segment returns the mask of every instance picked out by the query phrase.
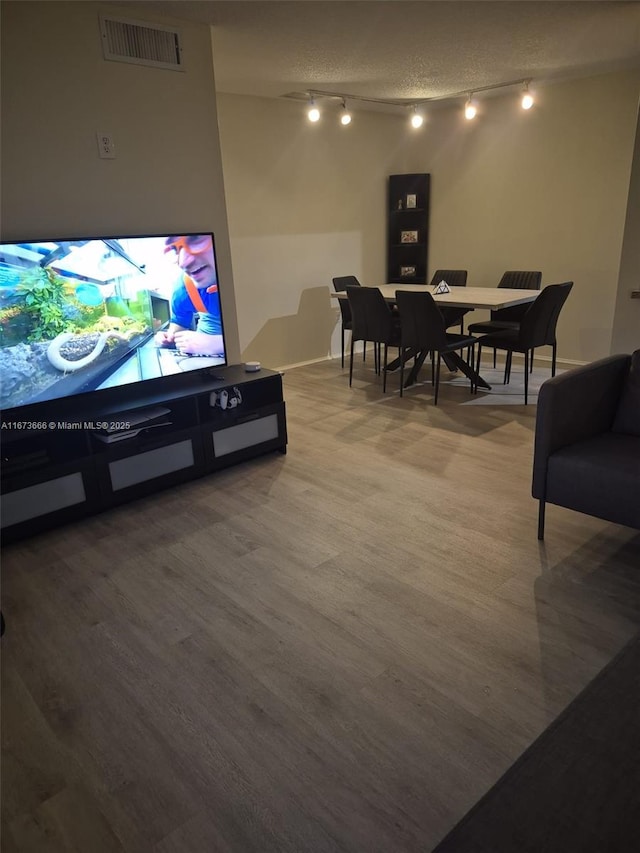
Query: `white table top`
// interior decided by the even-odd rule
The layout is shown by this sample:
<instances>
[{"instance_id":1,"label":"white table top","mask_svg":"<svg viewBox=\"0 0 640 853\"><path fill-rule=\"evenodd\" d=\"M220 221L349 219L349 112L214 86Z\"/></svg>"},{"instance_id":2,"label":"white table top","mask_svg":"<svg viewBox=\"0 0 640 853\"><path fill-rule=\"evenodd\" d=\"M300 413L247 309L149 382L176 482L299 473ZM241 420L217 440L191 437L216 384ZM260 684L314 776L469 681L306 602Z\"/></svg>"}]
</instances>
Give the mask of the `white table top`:
<instances>
[{"instance_id":1,"label":"white table top","mask_svg":"<svg viewBox=\"0 0 640 853\"><path fill-rule=\"evenodd\" d=\"M386 301L394 302L396 290L424 292L430 292L434 299L439 304L454 307L486 309L494 310L535 301L541 290L514 289L491 287L451 287L449 293L437 294L433 292L435 288L429 285L405 285L397 283L381 285L379 288ZM331 293L332 298L347 298L347 294L343 292Z\"/></svg>"}]
</instances>

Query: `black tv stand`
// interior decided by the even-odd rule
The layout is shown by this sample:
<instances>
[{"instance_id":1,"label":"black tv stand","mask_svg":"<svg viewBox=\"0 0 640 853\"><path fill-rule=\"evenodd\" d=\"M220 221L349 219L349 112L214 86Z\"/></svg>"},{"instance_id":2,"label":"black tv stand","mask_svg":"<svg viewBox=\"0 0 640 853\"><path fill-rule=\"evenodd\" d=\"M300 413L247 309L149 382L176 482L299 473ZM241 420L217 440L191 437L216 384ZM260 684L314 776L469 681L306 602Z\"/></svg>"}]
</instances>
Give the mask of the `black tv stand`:
<instances>
[{"instance_id":1,"label":"black tv stand","mask_svg":"<svg viewBox=\"0 0 640 853\"><path fill-rule=\"evenodd\" d=\"M42 428L3 428L2 433L2 540L3 544L221 469L274 450L286 453L287 433L281 374L264 368L258 373L246 373L242 364L218 369L215 375L185 373L180 384L168 390L140 393L140 387L123 389L121 403L100 404L100 395L61 401L55 416L56 405L48 406Z\"/></svg>"}]
</instances>

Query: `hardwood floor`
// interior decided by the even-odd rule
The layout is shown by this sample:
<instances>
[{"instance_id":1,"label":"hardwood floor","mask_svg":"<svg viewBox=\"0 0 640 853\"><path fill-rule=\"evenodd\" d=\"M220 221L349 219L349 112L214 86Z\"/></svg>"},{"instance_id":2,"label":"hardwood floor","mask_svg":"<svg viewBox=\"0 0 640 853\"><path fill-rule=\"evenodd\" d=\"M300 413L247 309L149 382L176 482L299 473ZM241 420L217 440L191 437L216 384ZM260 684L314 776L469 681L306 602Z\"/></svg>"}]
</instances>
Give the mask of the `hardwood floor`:
<instances>
[{"instance_id":1,"label":"hardwood floor","mask_svg":"<svg viewBox=\"0 0 640 853\"><path fill-rule=\"evenodd\" d=\"M273 454L4 549L2 607L8 626L2 641L2 851L129 851L133 853L242 853L345 851L356 853L429 851L626 642L640 625L640 533L549 505L545 544L536 540L537 506L530 493L535 406L468 405L468 388L442 385L437 409L429 385L414 387L400 400L393 374L385 396L369 364L356 363L353 389L337 361L288 370L284 379L290 444L288 455Z\"/></svg>"}]
</instances>

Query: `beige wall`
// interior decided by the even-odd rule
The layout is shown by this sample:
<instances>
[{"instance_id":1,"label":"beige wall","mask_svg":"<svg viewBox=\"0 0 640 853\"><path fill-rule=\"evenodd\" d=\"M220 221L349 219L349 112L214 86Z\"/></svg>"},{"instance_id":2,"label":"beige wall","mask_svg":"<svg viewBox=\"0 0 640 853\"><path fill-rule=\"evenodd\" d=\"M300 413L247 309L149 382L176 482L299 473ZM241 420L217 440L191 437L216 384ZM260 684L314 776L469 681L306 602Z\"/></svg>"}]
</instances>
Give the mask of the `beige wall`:
<instances>
[{"instance_id":1,"label":"beige wall","mask_svg":"<svg viewBox=\"0 0 640 853\"><path fill-rule=\"evenodd\" d=\"M209 27L181 23L185 69L183 73L103 60L98 15L101 10L121 15L128 10L84 2L2 2L2 201L0 221L3 239L54 236L78 236L94 234L174 233L210 228L216 235L223 310L231 360L238 361L240 356L218 132ZM99 160L96 137L98 130L112 132L118 153L115 160ZM130 17L141 19L140 10Z\"/></svg>"},{"instance_id":2,"label":"beige wall","mask_svg":"<svg viewBox=\"0 0 640 853\"><path fill-rule=\"evenodd\" d=\"M640 117L636 131L634 159L628 197L627 211L614 322L612 345L612 352L632 352L640 348L640 298L631 299L631 291L640 292Z\"/></svg>"},{"instance_id":3,"label":"beige wall","mask_svg":"<svg viewBox=\"0 0 640 853\"><path fill-rule=\"evenodd\" d=\"M349 128L338 125L338 107L326 108L317 127L307 122L305 103L218 94L221 140L238 308L241 344L245 358L276 367L327 357L332 343L334 353L339 353L338 308L329 299L332 277L351 273L367 284L385 282L386 201L387 174L406 171L408 144L404 124L395 116L358 112Z\"/></svg>"},{"instance_id":4,"label":"beige wall","mask_svg":"<svg viewBox=\"0 0 640 853\"><path fill-rule=\"evenodd\" d=\"M559 355L567 362L586 362L610 353L635 130L640 76L637 72L613 74L539 88L537 106L528 115L518 107L516 91L486 101L476 122L465 122L459 106L436 110L418 134L407 127L407 118L360 112L346 131L326 115L317 127L306 122L303 103L218 94L222 150L243 353L278 367L324 356L331 342L333 354L340 352L335 310L327 306L332 275L353 273L369 284L384 281L386 180L390 172L429 171L432 179L430 273L437 267L469 269L469 284L494 287L505 269L542 269L544 284L573 279L576 285L559 323Z\"/></svg>"},{"instance_id":5,"label":"beige wall","mask_svg":"<svg viewBox=\"0 0 640 853\"><path fill-rule=\"evenodd\" d=\"M539 87L536 107L527 113L518 108L516 92L484 102L478 119L467 123L458 107L437 113L416 149L412 167L421 166L432 173L431 266L468 268L469 284L494 285L505 269L541 269L544 284L573 279L575 286L560 318L558 330L559 353L565 360L584 362L610 353L640 87L640 73L631 71Z\"/></svg>"}]
</instances>

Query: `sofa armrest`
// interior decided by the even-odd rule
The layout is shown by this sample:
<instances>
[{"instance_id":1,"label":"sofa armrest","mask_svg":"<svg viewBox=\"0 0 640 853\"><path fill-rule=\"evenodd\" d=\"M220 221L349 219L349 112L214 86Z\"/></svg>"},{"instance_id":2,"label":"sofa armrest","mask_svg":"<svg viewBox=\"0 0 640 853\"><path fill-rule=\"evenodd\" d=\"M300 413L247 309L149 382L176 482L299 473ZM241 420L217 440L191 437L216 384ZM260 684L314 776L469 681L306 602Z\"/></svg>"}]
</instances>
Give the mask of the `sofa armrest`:
<instances>
[{"instance_id":1,"label":"sofa armrest","mask_svg":"<svg viewBox=\"0 0 640 853\"><path fill-rule=\"evenodd\" d=\"M630 368L631 356L621 353L568 371L543 383L538 398L534 451L532 494L534 498L544 499L546 491L547 459L558 449L610 430L614 419L625 379Z\"/></svg>"}]
</instances>

